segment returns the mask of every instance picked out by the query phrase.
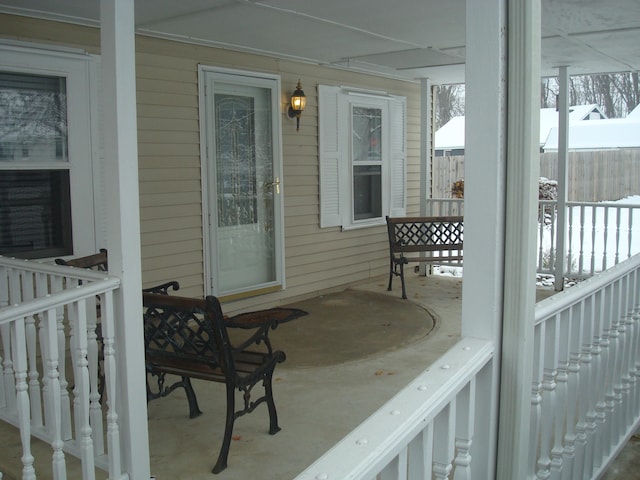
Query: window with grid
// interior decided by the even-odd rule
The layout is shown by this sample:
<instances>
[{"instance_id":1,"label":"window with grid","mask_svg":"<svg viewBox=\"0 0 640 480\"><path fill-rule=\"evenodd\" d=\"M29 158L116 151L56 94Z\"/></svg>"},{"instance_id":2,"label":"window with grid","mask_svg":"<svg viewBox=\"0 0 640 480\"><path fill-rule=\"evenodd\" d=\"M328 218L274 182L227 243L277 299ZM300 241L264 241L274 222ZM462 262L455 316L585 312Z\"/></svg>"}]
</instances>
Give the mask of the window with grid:
<instances>
[{"instance_id":1,"label":"window with grid","mask_svg":"<svg viewBox=\"0 0 640 480\"><path fill-rule=\"evenodd\" d=\"M71 215L67 134L66 79L58 77L6 72L0 72L0 178L0 252L5 255L29 258L67 255L73 252L71 229Z\"/></svg>"}]
</instances>

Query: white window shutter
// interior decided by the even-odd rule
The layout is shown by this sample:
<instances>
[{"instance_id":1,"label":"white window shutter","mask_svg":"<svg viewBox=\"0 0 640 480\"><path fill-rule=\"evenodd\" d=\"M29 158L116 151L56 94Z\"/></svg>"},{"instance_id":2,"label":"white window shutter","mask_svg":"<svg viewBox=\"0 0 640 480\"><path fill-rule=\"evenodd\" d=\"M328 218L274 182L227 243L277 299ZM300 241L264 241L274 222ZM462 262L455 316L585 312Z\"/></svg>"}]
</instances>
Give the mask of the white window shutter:
<instances>
[{"instance_id":1,"label":"white window shutter","mask_svg":"<svg viewBox=\"0 0 640 480\"><path fill-rule=\"evenodd\" d=\"M395 217L406 216L406 97L393 97L390 102L390 146L391 150L390 161L390 182L391 186L390 197L390 216Z\"/></svg>"},{"instance_id":2,"label":"white window shutter","mask_svg":"<svg viewBox=\"0 0 640 480\"><path fill-rule=\"evenodd\" d=\"M339 111L340 89L336 87L319 85L318 90L319 127L320 197L320 228L340 226L342 222L340 207L340 184L339 180L341 143L340 138L339 125L343 122L339 121Z\"/></svg>"}]
</instances>

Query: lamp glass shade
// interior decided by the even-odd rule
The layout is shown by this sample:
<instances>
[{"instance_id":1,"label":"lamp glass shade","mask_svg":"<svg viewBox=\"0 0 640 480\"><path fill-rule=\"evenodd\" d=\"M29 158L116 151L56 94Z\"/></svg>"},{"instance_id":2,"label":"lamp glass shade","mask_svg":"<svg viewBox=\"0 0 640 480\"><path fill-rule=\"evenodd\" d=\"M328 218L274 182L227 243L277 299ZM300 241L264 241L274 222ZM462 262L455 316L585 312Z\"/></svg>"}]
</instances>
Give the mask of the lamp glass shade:
<instances>
[{"instance_id":1,"label":"lamp glass shade","mask_svg":"<svg viewBox=\"0 0 640 480\"><path fill-rule=\"evenodd\" d=\"M296 95L294 94L291 99L291 105L293 110L298 111L302 111L305 109L306 103L306 98L303 93L303 95Z\"/></svg>"},{"instance_id":2,"label":"lamp glass shade","mask_svg":"<svg viewBox=\"0 0 640 480\"><path fill-rule=\"evenodd\" d=\"M291 97L291 108L296 112L301 112L305 109L306 105L306 97L301 87L300 81L298 81L296 88Z\"/></svg>"}]
</instances>

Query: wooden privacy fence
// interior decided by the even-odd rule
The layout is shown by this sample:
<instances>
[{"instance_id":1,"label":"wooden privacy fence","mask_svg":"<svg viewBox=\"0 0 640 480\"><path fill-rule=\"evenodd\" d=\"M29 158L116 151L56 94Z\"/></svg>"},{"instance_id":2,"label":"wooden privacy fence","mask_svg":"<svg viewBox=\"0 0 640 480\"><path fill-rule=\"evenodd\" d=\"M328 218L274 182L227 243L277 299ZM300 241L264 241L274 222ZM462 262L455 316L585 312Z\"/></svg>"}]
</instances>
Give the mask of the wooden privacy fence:
<instances>
[{"instance_id":1,"label":"wooden privacy fence","mask_svg":"<svg viewBox=\"0 0 640 480\"><path fill-rule=\"evenodd\" d=\"M640 194L640 150L603 150L603 151L569 152L568 173L569 178L568 193L568 201L596 202L608 200L617 200L632 195ZM433 157L432 174L432 198L451 198L451 188L454 182L464 178L464 156ZM540 176L551 179L557 179L557 152L540 153Z\"/></svg>"}]
</instances>

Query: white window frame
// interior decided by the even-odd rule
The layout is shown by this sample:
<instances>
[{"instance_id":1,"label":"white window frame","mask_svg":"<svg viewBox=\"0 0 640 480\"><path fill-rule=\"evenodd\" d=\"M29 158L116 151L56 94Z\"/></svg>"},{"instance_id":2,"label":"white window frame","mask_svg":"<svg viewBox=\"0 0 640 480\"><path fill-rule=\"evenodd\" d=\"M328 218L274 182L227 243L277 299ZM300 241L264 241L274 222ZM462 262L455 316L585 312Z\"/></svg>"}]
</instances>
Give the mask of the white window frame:
<instances>
[{"instance_id":1,"label":"white window frame","mask_svg":"<svg viewBox=\"0 0 640 480\"><path fill-rule=\"evenodd\" d=\"M97 252L99 247L97 238L105 239L105 220L97 221L96 209L104 192L98 166L100 154L98 131L95 126L98 108L98 88L95 84L99 78L99 58L74 49L53 49L49 47L36 48L17 42L0 42L0 70L8 72L66 77L68 137L68 163L60 168L69 169L73 252L73 256L85 255ZM52 164L11 162L0 162L0 170L24 170L43 168L49 168Z\"/></svg>"},{"instance_id":2,"label":"white window frame","mask_svg":"<svg viewBox=\"0 0 640 480\"><path fill-rule=\"evenodd\" d=\"M320 228L340 226L344 230L371 227L385 224L385 216L404 216L406 212L406 98L376 92L372 93L348 88L320 85L318 91L320 163ZM381 173L382 189L382 213L380 217L358 220L354 218L353 176L354 164L352 157L352 110L354 106L380 108L382 112L382 169Z\"/></svg>"}]
</instances>

